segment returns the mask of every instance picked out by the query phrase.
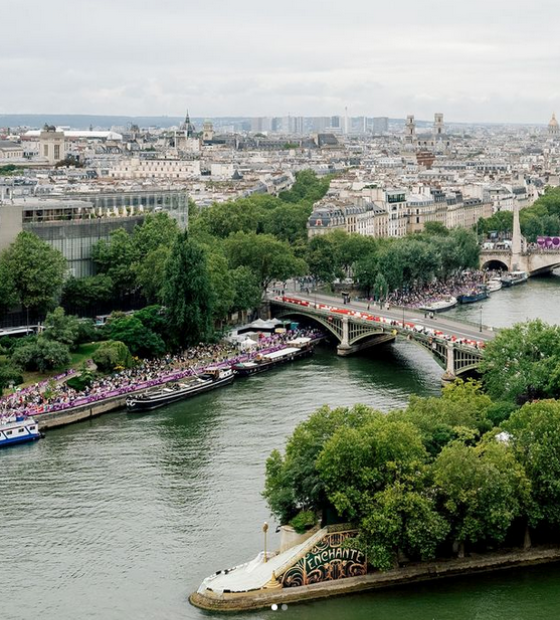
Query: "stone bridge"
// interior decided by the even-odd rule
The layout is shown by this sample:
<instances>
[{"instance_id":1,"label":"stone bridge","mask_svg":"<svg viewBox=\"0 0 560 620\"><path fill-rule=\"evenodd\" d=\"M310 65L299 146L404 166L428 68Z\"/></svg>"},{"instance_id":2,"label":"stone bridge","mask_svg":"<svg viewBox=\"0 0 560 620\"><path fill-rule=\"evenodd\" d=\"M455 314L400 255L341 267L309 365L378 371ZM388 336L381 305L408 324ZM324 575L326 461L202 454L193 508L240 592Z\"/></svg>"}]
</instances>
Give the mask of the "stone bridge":
<instances>
[{"instance_id":1,"label":"stone bridge","mask_svg":"<svg viewBox=\"0 0 560 620\"><path fill-rule=\"evenodd\" d=\"M459 337L454 333L444 333L438 329L424 328L408 320L400 321L393 317L381 316L349 307L343 309L305 299L285 297L270 297L271 313L276 317L304 317L318 323L335 337L338 342L337 351L338 355L345 356L376 345L394 341L397 336L405 337L426 349L445 370L445 377L452 378L476 369L482 357L484 344L488 337L482 333L476 336L480 339Z\"/></svg>"},{"instance_id":2,"label":"stone bridge","mask_svg":"<svg viewBox=\"0 0 560 620\"><path fill-rule=\"evenodd\" d=\"M539 275L549 273L554 269L560 267L560 251L553 249L538 249L532 250L522 250L517 255L511 250L481 250L480 257L480 265L481 269L497 269L510 271L515 270L525 271L531 276Z\"/></svg>"},{"instance_id":3,"label":"stone bridge","mask_svg":"<svg viewBox=\"0 0 560 620\"><path fill-rule=\"evenodd\" d=\"M545 274L560 266L560 250L555 247L549 248L530 248L521 234L519 212L519 206L515 205L513 212L513 230L511 248L502 250L498 249L480 250L480 269L495 269L513 271L525 271L531 276Z\"/></svg>"}]
</instances>

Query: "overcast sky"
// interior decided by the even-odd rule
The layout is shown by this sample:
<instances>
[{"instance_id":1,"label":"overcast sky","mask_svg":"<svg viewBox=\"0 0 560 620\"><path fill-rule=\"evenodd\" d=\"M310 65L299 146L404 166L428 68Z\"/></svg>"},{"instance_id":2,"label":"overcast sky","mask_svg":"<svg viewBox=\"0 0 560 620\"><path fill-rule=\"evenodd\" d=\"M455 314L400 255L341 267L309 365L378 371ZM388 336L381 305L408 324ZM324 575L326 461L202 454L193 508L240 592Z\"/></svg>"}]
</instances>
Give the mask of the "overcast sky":
<instances>
[{"instance_id":1,"label":"overcast sky","mask_svg":"<svg viewBox=\"0 0 560 620\"><path fill-rule=\"evenodd\" d=\"M560 112L560 4L555 0L300 0L59 0L0 0L0 113L68 113L182 116L187 106L194 117L237 116L329 115L343 114L347 105L349 115L402 117L411 112L421 119L430 119L437 110L449 121L547 123L553 110Z\"/></svg>"}]
</instances>

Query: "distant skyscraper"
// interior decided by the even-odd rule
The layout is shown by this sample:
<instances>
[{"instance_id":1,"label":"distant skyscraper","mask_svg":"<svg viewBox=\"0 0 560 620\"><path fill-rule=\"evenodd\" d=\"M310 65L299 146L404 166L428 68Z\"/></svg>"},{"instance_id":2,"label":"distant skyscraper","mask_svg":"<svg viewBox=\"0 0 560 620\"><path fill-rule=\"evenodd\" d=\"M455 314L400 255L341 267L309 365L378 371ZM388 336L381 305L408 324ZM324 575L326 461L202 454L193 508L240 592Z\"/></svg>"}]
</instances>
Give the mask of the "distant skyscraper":
<instances>
[{"instance_id":1,"label":"distant skyscraper","mask_svg":"<svg viewBox=\"0 0 560 620\"><path fill-rule=\"evenodd\" d=\"M373 133L376 135L380 135L388 132L389 125L389 121L388 117L373 117Z\"/></svg>"}]
</instances>

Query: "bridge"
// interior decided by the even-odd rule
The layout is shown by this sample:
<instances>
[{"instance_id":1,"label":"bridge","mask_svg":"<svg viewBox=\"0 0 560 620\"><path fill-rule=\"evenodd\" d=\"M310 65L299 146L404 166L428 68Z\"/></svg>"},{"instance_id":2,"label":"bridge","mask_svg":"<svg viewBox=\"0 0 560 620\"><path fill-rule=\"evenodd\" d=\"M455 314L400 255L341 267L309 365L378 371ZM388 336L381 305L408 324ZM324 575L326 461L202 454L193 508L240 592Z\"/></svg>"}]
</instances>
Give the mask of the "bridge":
<instances>
[{"instance_id":1,"label":"bridge","mask_svg":"<svg viewBox=\"0 0 560 620\"><path fill-rule=\"evenodd\" d=\"M483 249L480 253L480 269L491 269L512 271L517 270L526 272L531 276L541 275L547 273L560 266L560 248L556 247L548 248L529 248L521 234L519 216L519 208L517 204L514 209L513 232L511 249Z\"/></svg>"},{"instance_id":2,"label":"bridge","mask_svg":"<svg viewBox=\"0 0 560 620\"><path fill-rule=\"evenodd\" d=\"M401 308L389 310L367 311L365 303L359 302L337 305L333 297L320 294L311 296L298 293L297 296L269 296L271 312L275 317L303 317L320 325L333 335L338 342L337 353L343 357L377 345L392 342L398 337L404 337L418 344L428 351L445 370L444 378L451 379L476 369L482 357L485 344L495 336L494 330L481 325L476 326L448 319L441 316L431 319L423 316L421 312Z\"/></svg>"}]
</instances>

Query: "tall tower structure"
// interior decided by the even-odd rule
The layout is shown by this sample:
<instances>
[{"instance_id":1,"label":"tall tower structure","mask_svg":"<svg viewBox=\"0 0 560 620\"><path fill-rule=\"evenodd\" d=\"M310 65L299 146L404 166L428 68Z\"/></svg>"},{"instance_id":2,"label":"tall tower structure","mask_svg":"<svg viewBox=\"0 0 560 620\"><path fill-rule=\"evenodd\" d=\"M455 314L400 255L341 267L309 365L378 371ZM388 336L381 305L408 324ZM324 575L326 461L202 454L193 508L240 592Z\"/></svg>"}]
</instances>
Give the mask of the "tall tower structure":
<instances>
[{"instance_id":1,"label":"tall tower structure","mask_svg":"<svg viewBox=\"0 0 560 620\"><path fill-rule=\"evenodd\" d=\"M405 129L405 145L415 147L417 142L414 115L408 115L406 120Z\"/></svg>"},{"instance_id":2,"label":"tall tower structure","mask_svg":"<svg viewBox=\"0 0 560 620\"><path fill-rule=\"evenodd\" d=\"M560 129L559 124L556 118L555 113L553 113L550 121L548 125L548 131L549 135L554 136L560 136Z\"/></svg>"},{"instance_id":3,"label":"tall tower structure","mask_svg":"<svg viewBox=\"0 0 560 620\"><path fill-rule=\"evenodd\" d=\"M443 135L445 133L444 128L444 117L443 113L435 113L434 118L433 133L436 138Z\"/></svg>"}]
</instances>

